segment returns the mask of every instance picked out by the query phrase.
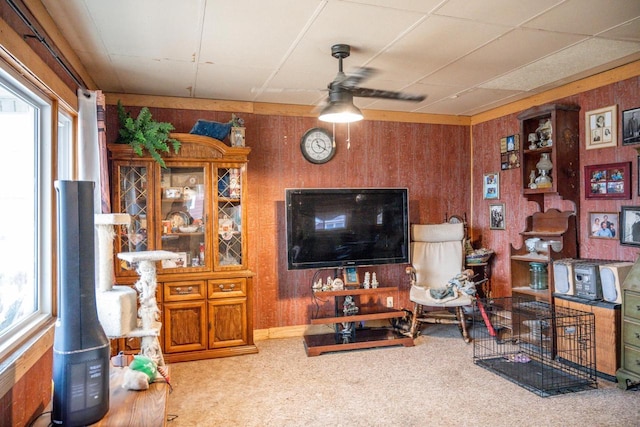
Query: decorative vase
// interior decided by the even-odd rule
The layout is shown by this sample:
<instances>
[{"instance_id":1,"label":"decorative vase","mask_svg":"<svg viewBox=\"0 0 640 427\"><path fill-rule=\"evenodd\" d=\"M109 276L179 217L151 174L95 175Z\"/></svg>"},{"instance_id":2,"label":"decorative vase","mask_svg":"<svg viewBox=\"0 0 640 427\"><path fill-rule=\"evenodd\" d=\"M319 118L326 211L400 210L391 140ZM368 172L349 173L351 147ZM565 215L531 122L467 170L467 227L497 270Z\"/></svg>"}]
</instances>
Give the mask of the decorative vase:
<instances>
[{"instance_id":1,"label":"decorative vase","mask_svg":"<svg viewBox=\"0 0 640 427\"><path fill-rule=\"evenodd\" d=\"M245 145L245 132L246 128L244 127L232 127L231 129L230 136L231 146L234 147L244 147Z\"/></svg>"}]
</instances>

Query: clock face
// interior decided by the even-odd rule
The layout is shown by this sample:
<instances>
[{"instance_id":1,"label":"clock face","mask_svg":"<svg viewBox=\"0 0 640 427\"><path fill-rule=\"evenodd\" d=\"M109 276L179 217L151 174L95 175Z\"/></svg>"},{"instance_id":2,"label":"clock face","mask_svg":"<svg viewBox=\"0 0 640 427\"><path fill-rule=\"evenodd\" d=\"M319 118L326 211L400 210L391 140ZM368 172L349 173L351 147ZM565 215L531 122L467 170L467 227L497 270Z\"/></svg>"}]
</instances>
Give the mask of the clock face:
<instances>
[{"instance_id":1,"label":"clock face","mask_svg":"<svg viewBox=\"0 0 640 427\"><path fill-rule=\"evenodd\" d=\"M320 128L312 128L304 134L301 140L301 150L305 159L313 163L319 164L328 162L334 155L336 150L331 135L327 130Z\"/></svg>"}]
</instances>

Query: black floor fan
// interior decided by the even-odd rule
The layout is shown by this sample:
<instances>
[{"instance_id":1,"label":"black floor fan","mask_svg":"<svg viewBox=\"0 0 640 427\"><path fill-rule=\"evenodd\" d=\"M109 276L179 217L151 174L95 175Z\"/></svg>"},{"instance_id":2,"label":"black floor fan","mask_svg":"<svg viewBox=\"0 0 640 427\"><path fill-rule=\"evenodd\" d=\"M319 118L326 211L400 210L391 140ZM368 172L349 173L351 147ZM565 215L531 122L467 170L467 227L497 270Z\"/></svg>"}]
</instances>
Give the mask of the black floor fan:
<instances>
[{"instance_id":1,"label":"black floor fan","mask_svg":"<svg viewBox=\"0 0 640 427\"><path fill-rule=\"evenodd\" d=\"M102 419L109 409L109 375L110 345L97 316L95 285L94 213L93 206L94 181L56 181L58 208L58 297L59 307L53 346L53 402L52 425L61 426L82 426L92 424Z\"/></svg>"}]
</instances>

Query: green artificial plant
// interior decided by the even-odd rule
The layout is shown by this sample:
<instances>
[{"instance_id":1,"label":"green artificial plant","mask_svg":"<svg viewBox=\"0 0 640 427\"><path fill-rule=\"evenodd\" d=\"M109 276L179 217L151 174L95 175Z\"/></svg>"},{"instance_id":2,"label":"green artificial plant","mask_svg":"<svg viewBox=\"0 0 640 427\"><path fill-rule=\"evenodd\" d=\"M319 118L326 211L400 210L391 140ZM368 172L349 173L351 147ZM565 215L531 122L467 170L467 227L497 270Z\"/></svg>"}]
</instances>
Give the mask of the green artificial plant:
<instances>
[{"instance_id":1,"label":"green artificial plant","mask_svg":"<svg viewBox=\"0 0 640 427\"><path fill-rule=\"evenodd\" d=\"M153 159L159 163L163 168L167 167L160 153L170 153L170 143L175 153L178 153L181 143L177 139L170 138L169 134L175 128L170 123L162 122L158 122L152 119L152 115L147 107L143 107L140 111L136 119L132 118L128 111L127 113L119 100L117 106L120 126L118 142L129 144L137 155L142 156L144 151L147 150Z\"/></svg>"}]
</instances>

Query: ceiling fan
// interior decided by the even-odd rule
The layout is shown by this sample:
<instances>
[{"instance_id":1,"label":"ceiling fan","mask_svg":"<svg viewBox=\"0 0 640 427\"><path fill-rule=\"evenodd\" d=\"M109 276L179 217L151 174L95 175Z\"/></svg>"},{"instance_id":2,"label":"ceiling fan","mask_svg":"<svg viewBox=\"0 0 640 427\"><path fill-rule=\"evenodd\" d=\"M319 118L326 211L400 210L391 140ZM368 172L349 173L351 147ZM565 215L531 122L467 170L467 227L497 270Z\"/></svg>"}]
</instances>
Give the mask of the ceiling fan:
<instances>
[{"instance_id":1,"label":"ceiling fan","mask_svg":"<svg viewBox=\"0 0 640 427\"><path fill-rule=\"evenodd\" d=\"M346 44L334 44L331 49L331 55L339 60L339 69L337 74L333 81L328 84L329 95L327 104L322 110L319 117L320 120L335 123L347 123L361 120L363 116L359 109L353 103L353 97L364 97L389 99L419 102L427 98L423 95L416 95L400 92L365 88L357 86L365 80L371 77L375 72L374 68L364 67L360 68L348 76L343 72L343 59L350 56L351 46Z\"/></svg>"}]
</instances>

